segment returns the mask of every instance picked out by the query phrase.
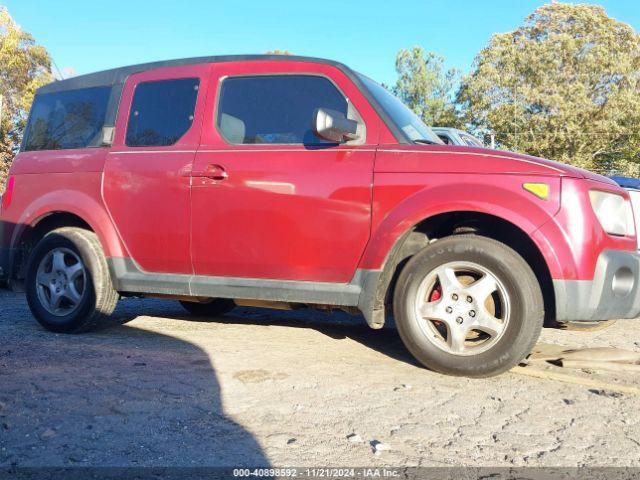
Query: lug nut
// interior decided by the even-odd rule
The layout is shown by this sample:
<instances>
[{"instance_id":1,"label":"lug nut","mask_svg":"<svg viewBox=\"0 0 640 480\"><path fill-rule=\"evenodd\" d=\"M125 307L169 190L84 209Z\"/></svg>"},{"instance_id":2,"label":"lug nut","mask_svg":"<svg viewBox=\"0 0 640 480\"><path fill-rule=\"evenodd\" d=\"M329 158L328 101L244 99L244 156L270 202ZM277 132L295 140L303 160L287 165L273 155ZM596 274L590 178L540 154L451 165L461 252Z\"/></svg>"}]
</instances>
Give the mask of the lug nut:
<instances>
[{"instance_id":1,"label":"lug nut","mask_svg":"<svg viewBox=\"0 0 640 480\"><path fill-rule=\"evenodd\" d=\"M458 299L458 295L454 293L453 295L452 293L452 299L455 301L459 300Z\"/></svg>"},{"instance_id":2,"label":"lug nut","mask_svg":"<svg viewBox=\"0 0 640 480\"><path fill-rule=\"evenodd\" d=\"M462 324L464 320L463 319L462 317L457 317L456 321L458 324Z\"/></svg>"},{"instance_id":3,"label":"lug nut","mask_svg":"<svg viewBox=\"0 0 640 480\"><path fill-rule=\"evenodd\" d=\"M450 312L451 314L453 310L452 307L448 306L447 308L446 306L446 312L450 314Z\"/></svg>"},{"instance_id":4,"label":"lug nut","mask_svg":"<svg viewBox=\"0 0 640 480\"><path fill-rule=\"evenodd\" d=\"M473 302L473 298L471 296L467 296L467 301L468 303L472 303Z\"/></svg>"},{"instance_id":5,"label":"lug nut","mask_svg":"<svg viewBox=\"0 0 640 480\"><path fill-rule=\"evenodd\" d=\"M476 316L476 312L473 310L472 309L469 313L469 316L473 318L474 317Z\"/></svg>"}]
</instances>

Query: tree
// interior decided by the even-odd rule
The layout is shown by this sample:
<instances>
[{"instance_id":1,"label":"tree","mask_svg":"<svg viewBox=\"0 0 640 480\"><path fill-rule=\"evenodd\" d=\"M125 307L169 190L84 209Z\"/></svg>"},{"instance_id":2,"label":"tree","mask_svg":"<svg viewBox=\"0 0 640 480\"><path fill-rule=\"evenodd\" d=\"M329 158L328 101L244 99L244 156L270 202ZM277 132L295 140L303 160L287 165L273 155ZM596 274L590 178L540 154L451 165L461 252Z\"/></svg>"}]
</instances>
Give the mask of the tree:
<instances>
[{"instance_id":1,"label":"tree","mask_svg":"<svg viewBox=\"0 0 640 480\"><path fill-rule=\"evenodd\" d=\"M12 159L19 146L28 113L36 89L52 80L51 69L51 60L45 48L36 44L32 36L18 27L5 8L0 5L0 95L2 99L2 106L0 114L0 190L4 189L4 181Z\"/></svg>"},{"instance_id":2,"label":"tree","mask_svg":"<svg viewBox=\"0 0 640 480\"><path fill-rule=\"evenodd\" d=\"M465 118L477 131L494 131L497 141L504 147L565 162L604 173L619 172L638 175L640 170L640 37L630 26L608 17L602 7L593 5L553 3L541 7L524 20L524 24L512 32L494 35L487 46L476 57L471 75L464 79L458 98L465 113Z\"/></svg>"},{"instance_id":3,"label":"tree","mask_svg":"<svg viewBox=\"0 0 640 480\"><path fill-rule=\"evenodd\" d=\"M397 96L419 116L428 125L458 127L460 123L454 104L454 90L459 80L459 72L454 69L444 70L444 58L432 52L426 52L422 47L416 46L409 50L403 49L398 52L395 66L398 77L393 93Z\"/></svg>"}]
</instances>

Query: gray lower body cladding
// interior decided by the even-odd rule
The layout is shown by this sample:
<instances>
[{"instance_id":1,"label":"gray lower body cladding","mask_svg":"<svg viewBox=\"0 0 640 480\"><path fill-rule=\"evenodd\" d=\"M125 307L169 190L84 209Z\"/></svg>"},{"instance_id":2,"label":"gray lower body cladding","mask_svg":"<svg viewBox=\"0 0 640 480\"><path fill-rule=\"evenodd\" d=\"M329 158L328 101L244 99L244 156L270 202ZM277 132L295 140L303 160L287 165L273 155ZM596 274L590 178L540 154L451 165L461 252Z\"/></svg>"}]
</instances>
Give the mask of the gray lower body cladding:
<instances>
[{"instance_id":1,"label":"gray lower body cladding","mask_svg":"<svg viewBox=\"0 0 640 480\"><path fill-rule=\"evenodd\" d=\"M376 292L382 271L358 269L350 283L338 283L218 277L176 274L160 274L143 272L130 258L109 258L108 262L115 289L121 292L229 298L357 307L364 315L369 325L380 329L384 324L384 319L375 308ZM553 280L556 306L556 320L561 321L594 321L638 317L640 313L640 254L626 251L606 250L599 256L593 280ZM10 280L12 259L16 251L0 246L0 285Z\"/></svg>"},{"instance_id":2,"label":"gray lower body cladding","mask_svg":"<svg viewBox=\"0 0 640 480\"><path fill-rule=\"evenodd\" d=\"M373 270L357 270L353 279L348 283L315 282L207 276L179 274L159 274L143 272L131 259L121 258L109 258L108 262L115 289L122 292L226 298L275 301L284 302L359 307L370 325L379 328L371 322L373 304L372 300L381 272Z\"/></svg>"},{"instance_id":3,"label":"gray lower body cladding","mask_svg":"<svg viewBox=\"0 0 640 480\"><path fill-rule=\"evenodd\" d=\"M10 237L12 228L12 224L0 220L0 284L8 281L11 273L11 262L12 252L9 247L10 243Z\"/></svg>"},{"instance_id":4,"label":"gray lower body cladding","mask_svg":"<svg viewBox=\"0 0 640 480\"><path fill-rule=\"evenodd\" d=\"M601 320L637 318L640 314L640 254L633 252L613 250L605 250L600 255L597 262L593 280L553 280L556 304L556 317L558 321L597 321Z\"/></svg>"},{"instance_id":5,"label":"gray lower body cladding","mask_svg":"<svg viewBox=\"0 0 640 480\"><path fill-rule=\"evenodd\" d=\"M10 249L2 247L0 247L0 284L8 281L10 274L10 261L12 253Z\"/></svg>"}]
</instances>

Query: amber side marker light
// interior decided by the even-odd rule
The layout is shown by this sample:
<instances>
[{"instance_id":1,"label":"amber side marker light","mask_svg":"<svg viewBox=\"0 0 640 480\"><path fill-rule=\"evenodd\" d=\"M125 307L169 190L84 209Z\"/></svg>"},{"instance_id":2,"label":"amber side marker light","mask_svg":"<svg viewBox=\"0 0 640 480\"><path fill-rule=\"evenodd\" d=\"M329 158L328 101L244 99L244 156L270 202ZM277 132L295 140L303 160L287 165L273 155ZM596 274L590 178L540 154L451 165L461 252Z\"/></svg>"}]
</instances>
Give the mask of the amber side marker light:
<instances>
[{"instance_id":1,"label":"amber side marker light","mask_svg":"<svg viewBox=\"0 0 640 480\"><path fill-rule=\"evenodd\" d=\"M550 189L549 185L545 183L523 183L523 189L531 193L537 197L544 200L548 200Z\"/></svg>"}]
</instances>

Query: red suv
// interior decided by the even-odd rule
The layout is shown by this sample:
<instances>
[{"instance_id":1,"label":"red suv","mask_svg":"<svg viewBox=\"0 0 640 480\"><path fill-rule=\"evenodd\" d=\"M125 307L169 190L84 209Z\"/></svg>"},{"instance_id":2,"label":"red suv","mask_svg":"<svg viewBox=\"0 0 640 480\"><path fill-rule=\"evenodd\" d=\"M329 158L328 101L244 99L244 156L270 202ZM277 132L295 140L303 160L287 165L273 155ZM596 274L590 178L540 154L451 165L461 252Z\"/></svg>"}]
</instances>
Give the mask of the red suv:
<instances>
[{"instance_id":1,"label":"red suv","mask_svg":"<svg viewBox=\"0 0 640 480\"><path fill-rule=\"evenodd\" d=\"M178 299L189 312L200 315L221 315L237 305L334 307L362 313L371 328L381 328L392 313L403 341L417 359L431 369L454 375L485 376L503 372L521 361L536 343L545 317L559 321L631 318L640 313L636 233L628 193L602 176L546 160L500 151L446 145L416 116L379 84L339 63L311 58L283 56L243 56L188 59L132 66L55 82L37 91L21 149L12 166L0 214L0 277L15 290L24 289L33 315L49 331L75 332L93 327L112 314L120 296L160 296Z\"/></svg>"}]
</instances>

